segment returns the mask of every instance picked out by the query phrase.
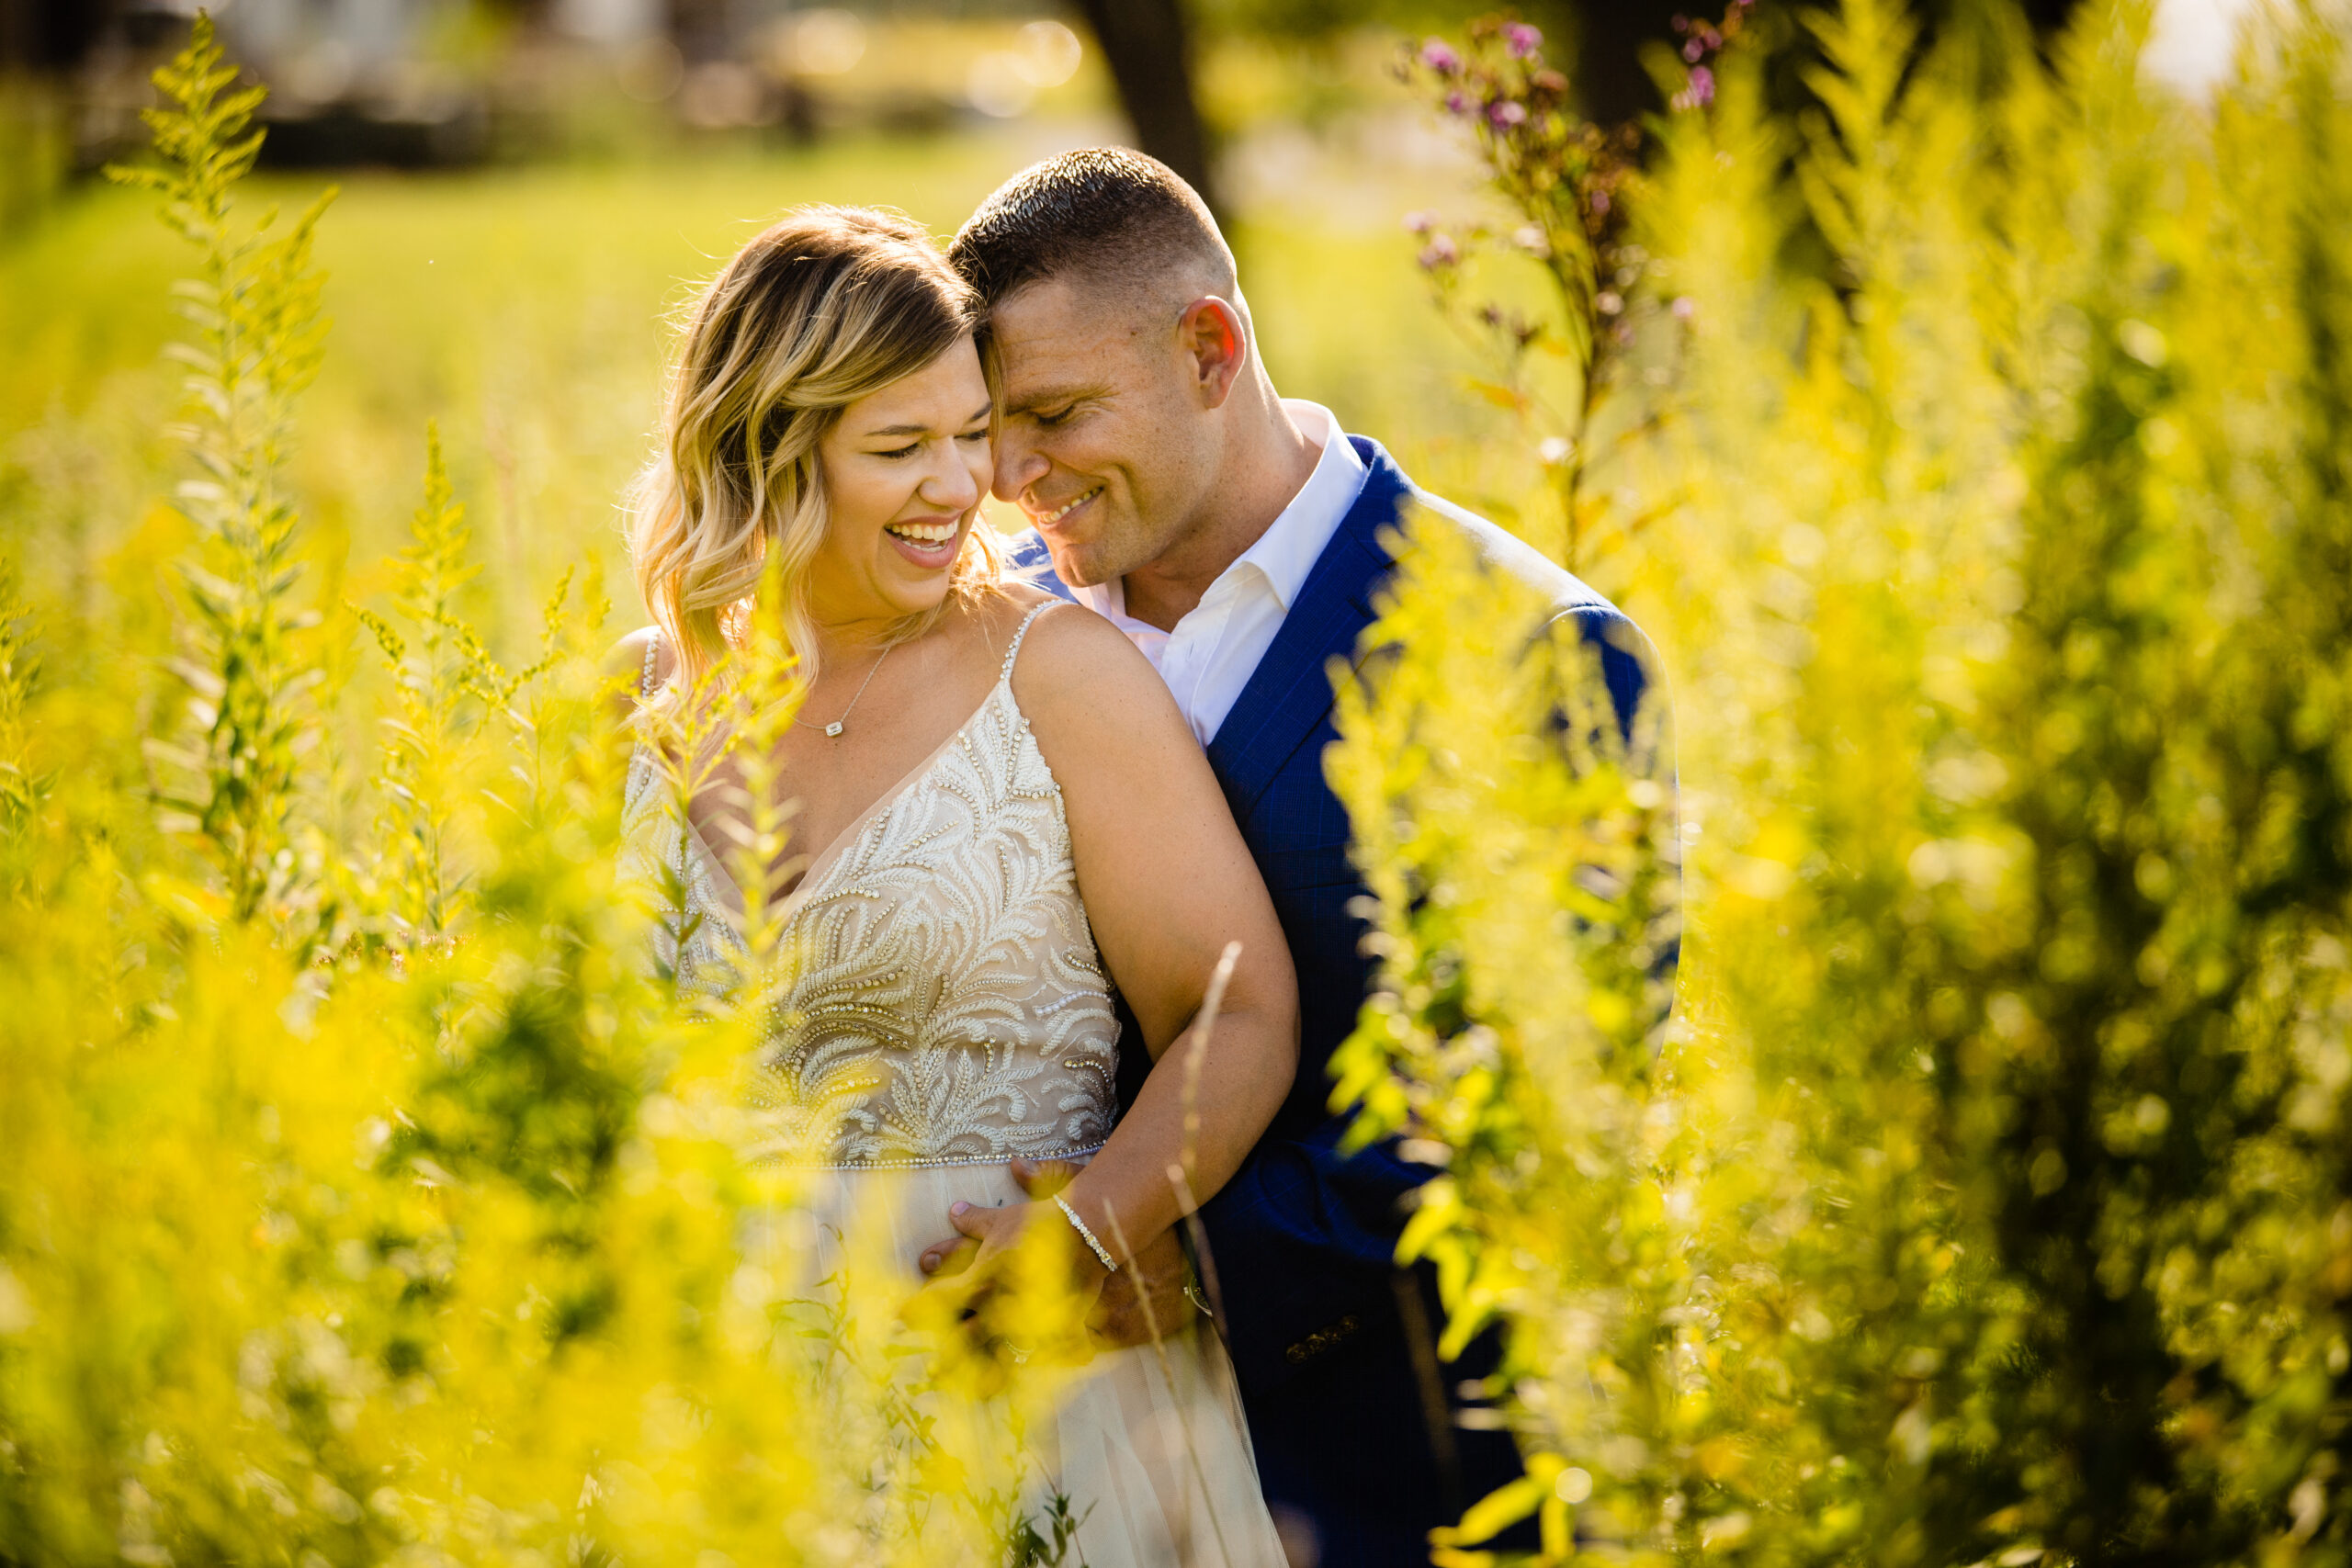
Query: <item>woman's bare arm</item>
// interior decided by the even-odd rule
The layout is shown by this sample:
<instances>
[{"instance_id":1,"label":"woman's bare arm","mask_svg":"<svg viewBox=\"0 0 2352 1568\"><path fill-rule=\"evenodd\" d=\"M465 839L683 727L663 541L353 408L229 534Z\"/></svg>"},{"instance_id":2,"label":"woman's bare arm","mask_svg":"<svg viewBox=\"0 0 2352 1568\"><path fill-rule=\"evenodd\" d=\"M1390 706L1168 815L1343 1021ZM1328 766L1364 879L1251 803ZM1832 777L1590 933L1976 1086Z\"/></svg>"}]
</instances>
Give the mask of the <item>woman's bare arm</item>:
<instances>
[{"instance_id":1,"label":"woman's bare arm","mask_svg":"<svg viewBox=\"0 0 2352 1568\"><path fill-rule=\"evenodd\" d=\"M1288 1094L1296 1066L1298 1018L1295 971L1272 904L1204 756L1157 673L1118 630L1090 611L1051 610L1035 622L1014 671L1015 694L1061 787L1080 891L1103 964L1133 1011L1156 1066L1108 1144L1061 1194L1120 1258L1142 1250L1182 1216L1169 1167L1182 1164L1195 1201L1204 1201L1233 1175ZM1195 1076L1186 1072L1192 1029L1211 976L1228 942L1241 948ZM972 1211L956 1217L957 1230L982 1241L981 1261L1024 1222L1014 1211ZM1197 1132L1186 1149L1187 1077L1193 1079Z\"/></svg>"}]
</instances>

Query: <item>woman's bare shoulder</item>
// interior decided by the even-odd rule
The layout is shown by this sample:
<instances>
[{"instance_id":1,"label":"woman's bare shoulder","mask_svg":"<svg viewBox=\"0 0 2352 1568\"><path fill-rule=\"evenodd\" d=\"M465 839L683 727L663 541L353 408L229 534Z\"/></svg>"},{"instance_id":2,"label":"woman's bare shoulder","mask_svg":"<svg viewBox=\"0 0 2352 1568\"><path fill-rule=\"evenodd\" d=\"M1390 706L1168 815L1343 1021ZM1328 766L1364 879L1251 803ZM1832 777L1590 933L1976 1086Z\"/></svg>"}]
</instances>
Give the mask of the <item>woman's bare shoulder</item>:
<instances>
[{"instance_id":1,"label":"woman's bare shoulder","mask_svg":"<svg viewBox=\"0 0 2352 1568\"><path fill-rule=\"evenodd\" d=\"M601 661L602 683L616 716L626 718L647 691L666 679L672 668L673 652L658 626L649 625L618 638ZM653 652L653 667L649 680L647 668L649 649Z\"/></svg>"},{"instance_id":2,"label":"woman's bare shoulder","mask_svg":"<svg viewBox=\"0 0 2352 1568\"><path fill-rule=\"evenodd\" d=\"M1106 617L1081 604L1043 594L1037 603L1055 604L1030 623L1019 661L1024 669L1034 664L1038 674L1060 676L1099 673L1104 666L1158 680L1157 673L1133 642Z\"/></svg>"},{"instance_id":3,"label":"woman's bare shoulder","mask_svg":"<svg viewBox=\"0 0 2352 1568\"><path fill-rule=\"evenodd\" d=\"M1104 617L1085 606L1070 604L1037 615L1025 636L1013 673L1015 694L1035 725L1050 727L1066 718L1095 727L1114 721L1123 729L1182 728L1182 721L1159 673L1125 634Z\"/></svg>"}]
</instances>

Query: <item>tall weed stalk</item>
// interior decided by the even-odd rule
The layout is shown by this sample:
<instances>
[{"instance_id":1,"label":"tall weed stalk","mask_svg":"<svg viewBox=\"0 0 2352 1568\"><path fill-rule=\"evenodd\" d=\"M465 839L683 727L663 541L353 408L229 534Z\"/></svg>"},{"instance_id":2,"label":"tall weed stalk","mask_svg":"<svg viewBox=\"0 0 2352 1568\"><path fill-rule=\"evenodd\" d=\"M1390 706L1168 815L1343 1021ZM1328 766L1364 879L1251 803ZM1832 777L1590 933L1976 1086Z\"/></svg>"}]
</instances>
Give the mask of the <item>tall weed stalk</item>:
<instances>
[{"instance_id":1,"label":"tall weed stalk","mask_svg":"<svg viewBox=\"0 0 2352 1568\"><path fill-rule=\"evenodd\" d=\"M142 111L163 165L109 167L112 178L161 193L164 221L198 253L198 275L175 288L175 306L194 334L169 353L187 370L187 422L179 428L200 475L178 487L178 502L205 541L198 557L179 566L190 622L187 651L173 666L190 692L184 735L151 745L169 827L197 842L213 864L214 883L197 896L198 906L232 922L291 914L315 880L316 844L296 842L302 763L318 739L312 699L322 673L309 637L321 619L297 597L303 567L300 518L282 479L295 400L317 371L325 327L317 310L322 276L312 264L313 230L334 195L331 188L275 235L275 212L242 233L232 219L232 189L256 158L265 132L252 124L266 88L234 86L240 70L224 62L209 17L199 15L191 45L153 75L169 106Z\"/></svg>"}]
</instances>

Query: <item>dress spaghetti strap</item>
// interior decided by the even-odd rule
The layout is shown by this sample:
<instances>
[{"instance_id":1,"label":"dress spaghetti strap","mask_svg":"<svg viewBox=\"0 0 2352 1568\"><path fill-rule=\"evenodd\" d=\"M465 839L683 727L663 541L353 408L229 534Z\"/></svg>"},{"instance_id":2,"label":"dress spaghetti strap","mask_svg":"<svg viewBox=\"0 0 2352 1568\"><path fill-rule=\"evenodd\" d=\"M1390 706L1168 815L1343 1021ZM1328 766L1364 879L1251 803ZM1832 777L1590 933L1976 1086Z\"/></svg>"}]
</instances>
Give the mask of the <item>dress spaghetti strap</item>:
<instances>
[{"instance_id":1,"label":"dress spaghetti strap","mask_svg":"<svg viewBox=\"0 0 2352 1568\"><path fill-rule=\"evenodd\" d=\"M1019 626L1008 648L1001 673L1001 682L1010 679L1020 647L1030 626L1041 615L1064 602L1057 599L1035 605Z\"/></svg>"}]
</instances>

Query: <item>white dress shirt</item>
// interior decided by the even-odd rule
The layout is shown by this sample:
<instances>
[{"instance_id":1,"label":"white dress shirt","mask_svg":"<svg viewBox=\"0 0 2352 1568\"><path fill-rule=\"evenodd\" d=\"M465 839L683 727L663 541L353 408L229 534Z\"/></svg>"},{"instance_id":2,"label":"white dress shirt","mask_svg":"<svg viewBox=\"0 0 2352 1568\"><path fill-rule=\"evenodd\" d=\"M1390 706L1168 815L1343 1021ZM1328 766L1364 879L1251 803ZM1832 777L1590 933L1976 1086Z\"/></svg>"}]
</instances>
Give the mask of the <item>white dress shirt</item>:
<instances>
[{"instance_id":1,"label":"white dress shirt","mask_svg":"<svg viewBox=\"0 0 2352 1568\"><path fill-rule=\"evenodd\" d=\"M1329 410L1312 402L1285 399L1283 404L1304 435L1321 442L1321 455L1308 479L1265 532L1211 583L1197 605L1168 631L1125 615L1123 580L1072 590L1077 601L1102 614L1130 637L1158 670L1203 746L1212 740L1273 640L1311 570L1361 490L1369 470Z\"/></svg>"}]
</instances>

